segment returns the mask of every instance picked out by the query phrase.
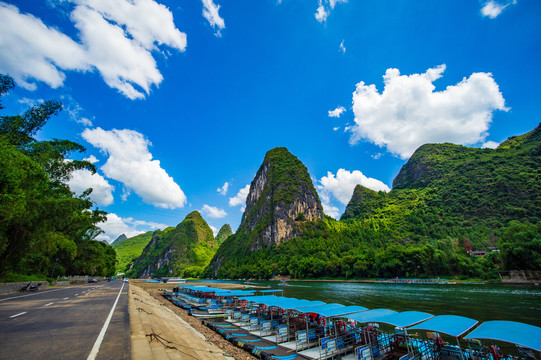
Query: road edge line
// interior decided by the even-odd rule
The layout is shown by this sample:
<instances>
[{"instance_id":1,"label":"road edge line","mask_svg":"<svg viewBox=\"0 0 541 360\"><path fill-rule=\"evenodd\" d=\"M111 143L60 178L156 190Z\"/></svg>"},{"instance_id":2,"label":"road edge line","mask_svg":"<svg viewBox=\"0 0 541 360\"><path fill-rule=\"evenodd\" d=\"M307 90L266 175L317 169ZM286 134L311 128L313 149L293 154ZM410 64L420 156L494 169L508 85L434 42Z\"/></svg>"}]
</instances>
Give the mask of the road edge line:
<instances>
[{"instance_id":1,"label":"road edge line","mask_svg":"<svg viewBox=\"0 0 541 360\"><path fill-rule=\"evenodd\" d=\"M124 281L111 310L101 330L87 359L88 360L95 360L102 342L104 338L104 336L106 332L113 315L114 311L116 307L124 286Z\"/></svg>"}]
</instances>

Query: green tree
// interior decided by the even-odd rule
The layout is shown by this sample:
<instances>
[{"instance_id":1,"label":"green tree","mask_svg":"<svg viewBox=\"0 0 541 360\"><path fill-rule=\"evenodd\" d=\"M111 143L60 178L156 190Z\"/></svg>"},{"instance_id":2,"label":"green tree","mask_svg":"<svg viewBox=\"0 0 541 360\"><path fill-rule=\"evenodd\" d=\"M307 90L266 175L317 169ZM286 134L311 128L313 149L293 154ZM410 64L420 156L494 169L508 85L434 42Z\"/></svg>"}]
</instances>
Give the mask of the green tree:
<instances>
[{"instance_id":1,"label":"green tree","mask_svg":"<svg viewBox=\"0 0 541 360\"><path fill-rule=\"evenodd\" d=\"M59 101L51 100L32 107L22 115L8 116L0 116L0 276L8 271L31 274L49 274L56 261L60 263L59 269L73 272L92 268L92 264L96 261L93 271L101 274L110 273L108 269L112 263L114 272L115 256L114 250L105 244L89 245L100 232L96 225L105 219L105 213L97 209L91 210L93 204L89 197L92 190L88 189L80 196L75 196L65 183L75 169L86 169L95 172L94 166L90 162L69 160L68 157L73 151L82 152L86 149L80 145L67 140L38 141L33 137L46 123L52 115L57 114L63 107ZM0 75L0 96L14 87L13 81L9 76ZM100 254L93 257L84 252Z\"/></svg>"},{"instance_id":2,"label":"green tree","mask_svg":"<svg viewBox=\"0 0 541 360\"><path fill-rule=\"evenodd\" d=\"M523 269L524 270L537 270L541 269L541 223L533 224L526 222L515 221L510 222L508 226L502 229L500 241L500 248L505 268L509 270Z\"/></svg>"}]
</instances>

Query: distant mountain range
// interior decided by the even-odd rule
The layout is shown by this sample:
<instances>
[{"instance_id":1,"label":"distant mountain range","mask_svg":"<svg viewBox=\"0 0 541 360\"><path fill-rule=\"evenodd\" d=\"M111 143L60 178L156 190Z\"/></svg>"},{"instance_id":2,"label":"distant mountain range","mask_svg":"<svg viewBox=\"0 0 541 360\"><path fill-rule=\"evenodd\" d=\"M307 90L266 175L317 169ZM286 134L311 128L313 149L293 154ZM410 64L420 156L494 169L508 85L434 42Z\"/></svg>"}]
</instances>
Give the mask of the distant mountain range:
<instances>
[{"instance_id":1,"label":"distant mountain range","mask_svg":"<svg viewBox=\"0 0 541 360\"><path fill-rule=\"evenodd\" d=\"M420 147L403 167L393 182L393 188L389 193L373 191L358 185L340 221L324 216L319 198L305 166L285 148L274 148L267 153L251 184L242 221L235 235L226 224L214 239L210 228L197 212L190 213L177 227L155 232L136 243L131 239L115 241L115 250L124 247L142 249L139 257L133 249L130 272L135 276L199 276L225 278L269 278L275 275L289 275L299 278L328 277L342 278L357 277L424 277L447 276L493 278L505 268L521 266L525 269L541 265L541 248L536 248L536 238L540 238L541 196L540 168L541 160L541 130L539 126L527 134L509 139L495 149L479 149L450 144L427 144ZM487 250L484 257L470 255L472 250ZM527 252L529 257L527 263L518 260ZM521 238L519 246L513 239ZM503 252L493 251L500 246Z\"/></svg>"}]
</instances>

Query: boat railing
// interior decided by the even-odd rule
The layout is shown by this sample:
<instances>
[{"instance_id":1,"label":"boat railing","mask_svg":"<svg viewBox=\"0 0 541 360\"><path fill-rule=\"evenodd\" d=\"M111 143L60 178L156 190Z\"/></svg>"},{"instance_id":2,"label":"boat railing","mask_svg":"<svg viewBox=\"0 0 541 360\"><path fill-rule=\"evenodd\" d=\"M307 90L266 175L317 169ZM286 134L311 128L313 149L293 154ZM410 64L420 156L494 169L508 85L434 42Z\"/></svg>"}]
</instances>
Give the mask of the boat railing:
<instances>
[{"instance_id":1,"label":"boat railing","mask_svg":"<svg viewBox=\"0 0 541 360\"><path fill-rule=\"evenodd\" d=\"M270 320L265 320L261 321L260 333L260 337L269 336L274 334L275 329L279 326L280 322L281 321L277 319L274 319Z\"/></svg>"},{"instance_id":2,"label":"boat railing","mask_svg":"<svg viewBox=\"0 0 541 360\"><path fill-rule=\"evenodd\" d=\"M249 327L250 331L255 331L260 329L260 318L256 316L251 316L250 318Z\"/></svg>"},{"instance_id":3,"label":"boat railing","mask_svg":"<svg viewBox=\"0 0 541 360\"><path fill-rule=\"evenodd\" d=\"M275 328L276 337L276 344L284 343L290 341L292 337L290 336L289 327L288 325L280 325Z\"/></svg>"},{"instance_id":4,"label":"boat railing","mask_svg":"<svg viewBox=\"0 0 541 360\"><path fill-rule=\"evenodd\" d=\"M308 330L297 331L295 334L296 348L297 352L319 345L319 338L317 335L316 329L310 329Z\"/></svg>"}]
</instances>

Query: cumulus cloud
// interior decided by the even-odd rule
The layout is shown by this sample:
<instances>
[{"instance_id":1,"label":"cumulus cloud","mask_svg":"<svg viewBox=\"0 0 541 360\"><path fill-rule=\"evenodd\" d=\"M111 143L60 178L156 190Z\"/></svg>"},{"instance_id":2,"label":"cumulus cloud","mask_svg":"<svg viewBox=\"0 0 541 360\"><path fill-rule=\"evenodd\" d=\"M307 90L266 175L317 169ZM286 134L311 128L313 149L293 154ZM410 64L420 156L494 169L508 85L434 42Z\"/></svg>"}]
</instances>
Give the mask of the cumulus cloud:
<instances>
[{"instance_id":1,"label":"cumulus cloud","mask_svg":"<svg viewBox=\"0 0 541 360\"><path fill-rule=\"evenodd\" d=\"M213 235L215 238L218 232L218 228L215 227L211 225L208 226L211 228L211 229L213 233Z\"/></svg>"},{"instance_id":2,"label":"cumulus cloud","mask_svg":"<svg viewBox=\"0 0 541 360\"><path fill-rule=\"evenodd\" d=\"M385 184L379 180L365 176L361 171L356 170L352 171L348 171L344 169L339 169L335 175L331 172L327 172L327 176L323 176L318 182L317 188L321 198L327 203L330 203L330 195L346 206L351 199L354 189L358 184L375 191L382 191L389 192L390 188Z\"/></svg>"},{"instance_id":3,"label":"cumulus cloud","mask_svg":"<svg viewBox=\"0 0 541 360\"><path fill-rule=\"evenodd\" d=\"M202 0L203 8L203 15L207 20L211 26L215 29L217 28L215 35L217 36L221 36L221 30L225 29L225 24L224 19L220 17L219 13L220 5L216 5L212 0Z\"/></svg>"},{"instance_id":4,"label":"cumulus cloud","mask_svg":"<svg viewBox=\"0 0 541 360\"><path fill-rule=\"evenodd\" d=\"M167 227L167 225L154 222L135 220L132 218L122 218L113 213L107 213L107 220L103 223L99 223L97 226L105 232L102 234L98 235L97 239L110 243L124 233L128 238L150 231L158 230L158 229L162 230Z\"/></svg>"},{"instance_id":5,"label":"cumulus cloud","mask_svg":"<svg viewBox=\"0 0 541 360\"><path fill-rule=\"evenodd\" d=\"M54 89L61 86L65 79L65 74L59 70L89 70L91 66L86 59L83 47L61 32L44 24L41 20L31 15L20 13L17 7L0 2L0 51L2 55L0 59L0 72L10 74L19 85L30 90L35 90L36 86L30 79L34 79L44 82Z\"/></svg>"},{"instance_id":6,"label":"cumulus cloud","mask_svg":"<svg viewBox=\"0 0 541 360\"><path fill-rule=\"evenodd\" d=\"M82 134L83 138L109 156L106 162L101 169L107 177L123 183L127 191L133 190L138 195L147 203L152 204L157 207L173 209L183 207L186 202L186 197L182 190L160 165L160 160L154 160L148 149L150 142L141 134L132 130L116 130L106 131L98 127L94 129L86 129Z\"/></svg>"},{"instance_id":7,"label":"cumulus cloud","mask_svg":"<svg viewBox=\"0 0 541 360\"><path fill-rule=\"evenodd\" d=\"M497 17L502 13L504 9L508 7L509 5L516 4L517 0L505 0L501 1L489 0L484 3L484 5L481 10L481 14L486 17L493 19Z\"/></svg>"},{"instance_id":8,"label":"cumulus cloud","mask_svg":"<svg viewBox=\"0 0 541 360\"><path fill-rule=\"evenodd\" d=\"M329 110L328 112L328 116L331 117L333 117L340 118L341 114L347 110L342 106L340 106L333 110Z\"/></svg>"},{"instance_id":9,"label":"cumulus cloud","mask_svg":"<svg viewBox=\"0 0 541 360\"><path fill-rule=\"evenodd\" d=\"M487 141L480 147L485 148L495 149L501 144L493 141Z\"/></svg>"},{"instance_id":10,"label":"cumulus cloud","mask_svg":"<svg viewBox=\"0 0 541 360\"><path fill-rule=\"evenodd\" d=\"M69 17L78 31L79 43L60 31L44 24L42 20L31 15L21 13L17 7L0 2L0 32L1 36L0 49L3 55L0 59L0 72L11 74L19 85L31 90L35 89L36 85L33 80L41 81L54 88L61 86L65 79L64 71L98 71L106 83L130 99L142 98L149 93L152 86L157 86L163 80L152 53L166 46L183 52L186 47L186 34L181 32L175 27L172 14L167 7L150 0L70 0L65 2L72 3Z\"/></svg>"},{"instance_id":11,"label":"cumulus cloud","mask_svg":"<svg viewBox=\"0 0 541 360\"><path fill-rule=\"evenodd\" d=\"M78 195L81 195L86 189L90 188L94 189L90 195L90 199L94 202L100 205L107 206L114 202L113 194L114 186L110 185L104 177L97 173L92 174L92 172L83 168L82 170L75 170L67 183L71 190Z\"/></svg>"},{"instance_id":12,"label":"cumulus cloud","mask_svg":"<svg viewBox=\"0 0 541 360\"><path fill-rule=\"evenodd\" d=\"M225 182L223 186L217 189L217 192L224 196L227 194L229 186L229 183L227 182Z\"/></svg>"},{"instance_id":13,"label":"cumulus cloud","mask_svg":"<svg viewBox=\"0 0 541 360\"><path fill-rule=\"evenodd\" d=\"M229 206L236 206L245 204L247 196L248 196L250 188L250 187L249 183L243 188L239 190L239 191L235 197L229 198Z\"/></svg>"},{"instance_id":14,"label":"cumulus cloud","mask_svg":"<svg viewBox=\"0 0 541 360\"><path fill-rule=\"evenodd\" d=\"M315 18L321 23L325 22L337 3L347 3L347 0L319 0L318 5L318 7L315 14Z\"/></svg>"},{"instance_id":15,"label":"cumulus cloud","mask_svg":"<svg viewBox=\"0 0 541 360\"><path fill-rule=\"evenodd\" d=\"M463 145L477 144L485 139L489 125L492 120L492 112L496 110L508 111L498 85L490 73L474 73L457 84L449 87L442 91L436 92L433 82L441 77L446 67L443 65L429 69L424 74L401 75L398 69L388 69L384 77L384 91L380 94L374 85L367 85L363 82L358 83L353 94L353 110L355 117L355 125L346 129L351 132L350 143L354 144L364 139L382 147L404 159L408 158L420 145L427 143L451 142Z\"/></svg>"},{"instance_id":16,"label":"cumulus cloud","mask_svg":"<svg viewBox=\"0 0 541 360\"><path fill-rule=\"evenodd\" d=\"M204 206L203 204L202 212L206 215L211 218L222 218L226 216L227 216L227 212L225 210L210 206L206 204Z\"/></svg>"}]
</instances>

